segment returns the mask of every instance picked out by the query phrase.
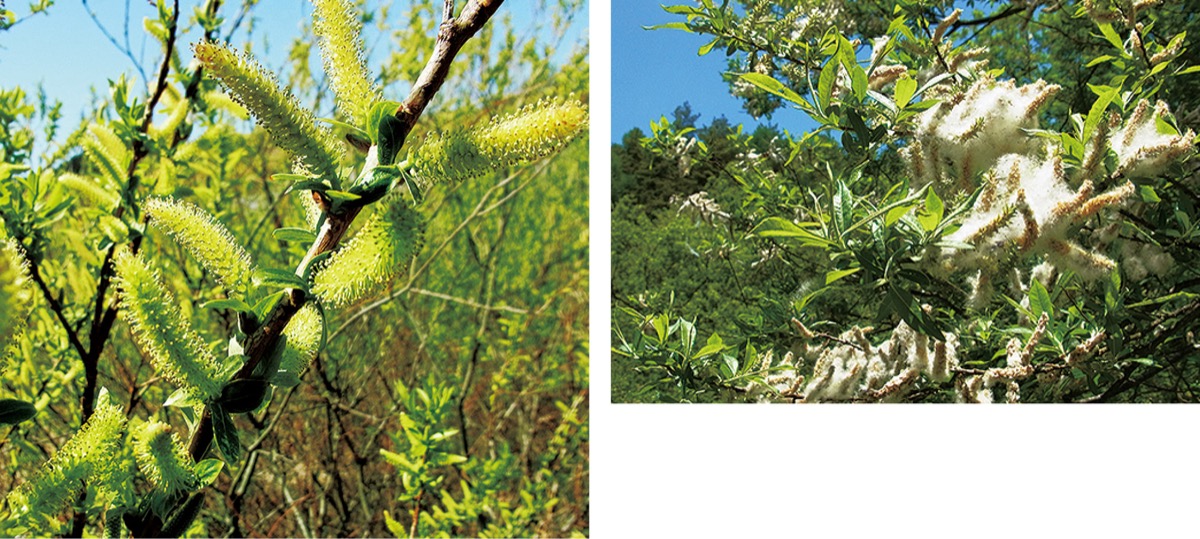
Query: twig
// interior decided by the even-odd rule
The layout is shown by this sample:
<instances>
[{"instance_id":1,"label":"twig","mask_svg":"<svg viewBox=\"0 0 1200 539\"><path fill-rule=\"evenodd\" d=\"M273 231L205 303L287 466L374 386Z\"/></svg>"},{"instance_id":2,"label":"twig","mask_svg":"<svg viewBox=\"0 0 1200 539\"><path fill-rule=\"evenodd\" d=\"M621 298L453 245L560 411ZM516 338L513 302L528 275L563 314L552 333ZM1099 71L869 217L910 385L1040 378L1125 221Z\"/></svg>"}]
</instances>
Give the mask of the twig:
<instances>
[{"instance_id":1,"label":"twig","mask_svg":"<svg viewBox=\"0 0 1200 539\"><path fill-rule=\"evenodd\" d=\"M82 3L90 18L111 44L126 56L137 70L143 81L147 80L146 74L143 67L136 57L134 57L130 48L122 46L101 22L95 13L88 4L88 0L82 0Z\"/></svg>"}]
</instances>

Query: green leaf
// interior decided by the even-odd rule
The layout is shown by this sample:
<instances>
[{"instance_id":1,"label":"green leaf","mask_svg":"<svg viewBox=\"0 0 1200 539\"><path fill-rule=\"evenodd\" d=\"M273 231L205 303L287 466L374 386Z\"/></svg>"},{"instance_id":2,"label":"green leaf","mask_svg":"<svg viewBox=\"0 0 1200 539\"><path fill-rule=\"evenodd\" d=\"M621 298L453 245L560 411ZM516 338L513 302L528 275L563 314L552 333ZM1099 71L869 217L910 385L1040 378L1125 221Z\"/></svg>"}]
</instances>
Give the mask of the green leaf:
<instances>
[{"instance_id":1,"label":"green leaf","mask_svg":"<svg viewBox=\"0 0 1200 539\"><path fill-rule=\"evenodd\" d=\"M202 488L208 486L214 483L219 475L220 471L224 468L225 463L218 459L210 459L202 459L194 465L193 471L199 482L198 488Z\"/></svg>"},{"instance_id":2,"label":"green leaf","mask_svg":"<svg viewBox=\"0 0 1200 539\"><path fill-rule=\"evenodd\" d=\"M665 341L668 335L667 331L668 331L669 320L666 314L660 314L654 318L652 323L659 341L660 343Z\"/></svg>"},{"instance_id":3,"label":"green leaf","mask_svg":"<svg viewBox=\"0 0 1200 539\"><path fill-rule=\"evenodd\" d=\"M14 399L0 399L0 424L7 425L14 425L28 420L36 415L36 407L31 403L25 401Z\"/></svg>"},{"instance_id":4,"label":"green leaf","mask_svg":"<svg viewBox=\"0 0 1200 539\"><path fill-rule=\"evenodd\" d=\"M392 518L390 514L387 510L384 510L385 524L392 536L397 537L405 537L409 535L410 531L405 528L404 525Z\"/></svg>"},{"instance_id":5,"label":"green leaf","mask_svg":"<svg viewBox=\"0 0 1200 539\"><path fill-rule=\"evenodd\" d=\"M727 348L723 341L717 333L713 333L709 338L706 345L696 352L690 359L697 359L717 353Z\"/></svg>"},{"instance_id":6,"label":"green leaf","mask_svg":"<svg viewBox=\"0 0 1200 539\"><path fill-rule=\"evenodd\" d=\"M1141 185L1137 187L1139 195L1142 201L1146 203L1153 204L1160 202L1162 202L1152 185Z\"/></svg>"},{"instance_id":7,"label":"green leaf","mask_svg":"<svg viewBox=\"0 0 1200 539\"><path fill-rule=\"evenodd\" d=\"M385 117L394 117L400 107L400 103L389 101L384 101L374 104L371 108L368 113L364 130L366 134L374 144L379 145L379 136L380 127L383 122Z\"/></svg>"},{"instance_id":8,"label":"green leaf","mask_svg":"<svg viewBox=\"0 0 1200 539\"><path fill-rule=\"evenodd\" d=\"M218 448L228 463L237 463L240 458L241 447L238 432L231 418L219 404L210 404L210 410L214 433Z\"/></svg>"},{"instance_id":9,"label":"green leaf","mask_svg":"<svg viewBox=\"0 0 1200 539\"><path fill-rule=\"evenodd\" d=\"M800 106L806 110L811 109L811 106L805 99L776 79L768 75L757 73L747 73L739 76L744 80L763 90L775 95Z\"/></svg>"},{"instance_id":10,"label":"green leaf","mask_svg":"<svg viewBox=\"0 0 1200 539\"><path fill-rule=\"evenodd\" d=\"M828 114L828 110L832 100L833 88L835 82L840 68L840 63L830 60L822 69L819 75L818 83L817 102L819 110L822 114Z\"/></svg>"},{"instance_id":11,"label":"green leaf","mask_svg":"<svg viewBox=\"0 0 1200 539\"><path fill-rule=\"evenodd\" d=\"M258 320L265 320L266 316L283 297L285 293L283 290L269 295L258 301L253 308L253 312L256 316Z\"/></svg>"},{"instance_id":12,"label":"green leaf","mask_svg":"<svg viewBox=\"0 0 1200 539\"><path fill-rule=\"evenodd\" d=\"M336 190L326 190L323 194L334 200L346 202L350 202L358 200L362 198L362 196L346 191Z\"/></svg>"},{"instance_id":13,"label":"green leaf","mask_svg":"<svg viewBox=\"0 0 1200 539\"><path fill-rule=\"evenodd\" d=\"M1030 309L1035 318L1040 318L1043 313L1047 313L1052 319L1054 315L1054 306L1049 294L1045 287L1036 279L1031 279L1029 294Z\"/></svg>"},{"instance_id":14,"label":"green leaf","mask_svg":"<svg viewBox=\"0 0 1200 539\"><path fill-rule=\"evenodd\" d=\"M1105 39L1116 48L1122 51L1122 56L1126 56L1123 41L1115 31L1110 23L1105 23L1098 26Z\"/></svg>"},{"instance_id":15,"label":"green leaf","mask_svg":"<svg viewBox=\"0 0 1200 539\"><path fill-rule=\"evenodd\" d=\"M881 309L881 316L890 313L895 313L911 327L921 333L942 340L944 339L944 334L932 317L926 314L914 297L909 291L889 282Z\"/></svg>"},{"instance_id":16,"label":"green leaf","mask_svg":"<svg viewBox=\"0 0 1200 539\"><path fill-rule=\"evenodd\" d=\"M404 142L405 127L403 122L393 114L382 117L378 127L378 163L383 166L392 165Z\"/></svg>"},{"instance_id":17,"label":"green leaf","mask_svg":"<svg viewBox=\"0 0 1200 539\"><path fill-rule=\"evenodd\" d=\"M416 474L421 474L421 468L409 460L406 456L383 449L380 449L380 453L388 463L409 473Z\"/></svg>"},{"instance_id":18,"label":"green leaf","mask_svg":"<svg viewBox=\"0 0 1200 539\"><path fill-rule=\"evenodd\" d=\"M271 268L262 268L255 275L256 280L260 286L280 288L294 288L303 290L307 288L307 283L298 276L291 272L286 270Z\"/></svg>"},{"instance_id":19,"label":"green leaf","mask_svg":"<svg viewBox=\"0 0 1200 539\"><path fill-rule=\"evenodd\" d=\"M839 180L832 200L833 210L833 214L838 231L843 235L850 227L853 214L854 201L853 196L844 181Z\"/></svg>"},{"instance_id":20,"label":"green leaf","mask_svg":"<svg viewBox=\"0 0 1200 539\"><path fill-rule=\"evenodd\" d=\"M726 379L731 378L737 373L739 364L738 360L735 356L727 354L722 354L720 358L721 360L719 367L721 371L722 377Z\"/></svg>"},{"instance_id":21,"label":"green leaf","mask_svg":"<svg viewBox=\"0 0 1200 539\"><path fill-rule=\"evenodd\" d=\"M918 82L914 79L906 76L896 81L894 91L894 98L895 106L902 109L910 102L916 91Z\"/></svg>"},{"instance_id":22,"label":"green leaf","mask_svg":"<svg viewBox=\"0 0 1200 539\"><path fill-rule=\"evenodd\" d=\"M324 192L332 187L328 182L317 180L309 179L307 180L298 181L289 185L285 192L286 193L303 190L308 190L320 192Z\"/></svg>"},{"instance_id":23,"label":"green leaf","mask_svg":"<svg viewBox=\"0 0 1200 539\"><path fill-rule=\"evenodd\" d=\"M841 279L858 272L863 268L860 267L850 268L850 269L830 271L826 273L825 282L826 286L827 286Z\"/></svg>"},{"instance_id":24,"label":"green leaf","mask_svg":"<svg viewBox=\"0 0 1200 539\"><path fill-rule=\"evenodd\" d=\"M259 378L250 378L232 380L224 387L218 401L224 411L229 414L246 413L257 409L263 402L267 393L268 384L267 380Z\"/></svg>"},{"instance_id":25,"label":"green leaf","mask_svg":"<svg viewBox=\"0 0 1200 539\"><path fill-rule=\"evenodd\" d=\"M794 238L799 239L802 244L820 247L827 247L833 243L797 225L786 219L778 217L769 217L754 228L753 233L759 237Z\"/></svg>"},{"instance_id":26,"label":"green leaf","mask_svg":"<svg viewBox=\"0 0 1200 539\"><path fill-rule=\"evenodd\" d=\"M1200 72L1200 65L1194 65L1183 69L1177 72L1176 75L1180 75L1189 74L1193 73Z\"/></svg>"},{"instance_id":27,"label":"green leaf","mask_svg":"<svg viewBox=\"0 0 1200 539\"><path fill-rule=\"evenodd\" d=\"M692 31L686 23L676 21L667 23L641 27L645 30L674 29L692 33Z\"/></svg>"},{"instance_id":28,"label":"green leaf","mask_svg":"<svg viewBox=\"0 0 1200 539\"><path fill-rule=\"evenodd\" d=\"M350 137L354 140L370 140L370 135L361 129L353 125L330 118L317 118L318 121L324 122L345 132L346 136Z\"/></svg>"},{"instance_id":29,"label":"green leaf","mask_svg":"<svg viewBox=\"0 0 1200 539\"><path fill-rule=\"evenodd\" d=\"M1170 136L1176 136L1180 134L1178 130L1163 116L1155 116L1157 133Z\"/></svg>"},{"instance_id":30,"label":"green leaf","mask_svg":"<svg viewBox=\"0 0 1200 539\"><path fill-rule=\"evenodd\" d=\"M857 63L852 47L848 42L844 44L844 53L842 56L842 64L850 75L851 83L851 89L857 101L861 102L864 98L868 89L868 78L865 69Z\"/></svg>"},{"instance_id":31,"label":"green leaf","mask_svg":"<svg viewBox=\"0 0 1200 539\"><path fill-rule=\"evenodd\" d=\"M468 461L467 457L460 455L444 453L436 453L434 457L431 460L430 464L433 466L449 466L462 463Z\"/></svg>"},{"instance_id":32,"label":"green leaf","mask_svg":"<svg viewBox=\"0 0 1200 539\"><path fill-rule=\"evenodd\" d=\"M163 404L164 407L171 407L192 408L204 405L201 401L193 396L183 388L179 388L170 395Z\"/></svg>"},{"instance_id":33,"label":"green leaf","mask_svg":"<svg viewBox=\"0 0 1200 539\"><path fill-rule=\"evenodd\" d=\"M886 213L884 222L885 226L891 226L897 222L916 206L915 204L907 204L892 208Z\"/></svg>"},{"instance_id":34,"label":"green leaf","mask_svg":"<svg viewBox=\"0 0 1200 539\"><path fill-rule=\"evenodd\" d=\"M923 229L928 232L936 229L943 219L944 213L944 203L932 188L927 191L924 207L917 213L917 218Z\"/></svg>"},{"instance_id":35,"label":"green leaf","mask_svg":"<svg viewBox=\"0 0 1200 539\"><path fill-rule=\"evenodd\" d=\"M273 230L273 237L278 240L288 242L312 243L316 238L316 234L310 230L305 228L286 227Z\"/></svg>"},{"instance_id":36,"label":"green leaf","mask_svg":"<svg viewBox=\"0 0 1200 539\"><path fill-rule=\"evenodd\" d=\"M698 56L704 56L710 53L714 46L719 42L719 38L716 38L699 48L698 52Z\"/></svg>"},{"instance_id":37,"label":"green leaf","mask_svg":"<svg viewBox=\"0 0 1200 539\"><path fill-rule=\"evenodd\" d=\"M1093 59L1084 67L1089 68L1099 64L1117 59L1115 56L1109 55L1103 55Z\"/></svg>"},{"instance_id":38,"label":"green leaf","mask_svg":"<svg viewBox=\"0 0 1200 539\"><path fill-rule=\"evenodd\" d=\"M1106 282L1105 291L1105 304L1107 313L1112 314L1116 312L1120 306L1121 300L1120 292L1121 284L1120 269L1114 269L1110 274L1110 279Z\"/></svg>"},{"instance_id":39,"label":"green leaf","mask_svg":"<svg viewBox=\"0 0 1200 539\"><path fill-rule=\"evenodd\" d=\"M1083 135L1083 140L1088 140L1095 129L1103 119L1108 107L1113 100L1119 95L1120 89L1109 87L1101 92L1088 113L1084 126Z\"/></svg>"}]
</instances>

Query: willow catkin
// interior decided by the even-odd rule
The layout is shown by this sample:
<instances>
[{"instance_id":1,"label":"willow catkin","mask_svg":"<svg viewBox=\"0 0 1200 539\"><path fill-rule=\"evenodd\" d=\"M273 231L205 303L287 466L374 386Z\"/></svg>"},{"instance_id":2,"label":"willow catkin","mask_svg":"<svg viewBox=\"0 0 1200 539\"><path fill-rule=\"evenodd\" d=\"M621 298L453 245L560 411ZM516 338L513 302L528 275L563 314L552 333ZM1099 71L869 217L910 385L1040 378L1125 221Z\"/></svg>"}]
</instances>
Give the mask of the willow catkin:
<instances>
[{"instance_id":1,"label":"willow catkin","mask_svg":"<svg viewBox=\"0 0 1200 539\"><path fill-rule=\"evenodd\" d=\"M0 354L6 349L25 326L25 316L33 296L27 262L22 250L16 241L6 237L0 228ZM4 370L6 362L0 358L0 373Z\"/></svg>"},{"instance_id":2,"label":"willow catkin","mask_svg":"<svg viewBox=\"0 0 1200 539\"><path fill-rule=\"evenodd\" d=\"M367 114L372 104L380 99L378 90L371 84L362 47L361 33L362 25L358 12L353 3L346 0L313 0L314 16L313 32L318 37L324 68L336 97L337 108L346 116L361 125L365 123Z\"/></svg>"},{"instance_id":3,"label":"willow catkin","mask_svg":"<svg viewBox=\"0 0 1200 539\"><path fill-rule=\"evenodd\" d=\"M587 107L575 101L555 99L540 100L537 104L524 107L513 114L494 119L482 128L451 132L430 138L416 151L412 164L417 177L425 182L455 182L485 174L500 168L534 160L553 154L587 129L589 117Z\"/></svg>"},{"instance_id":4,"label":"willow catkin","mask_svg":"<svg viewBox=\"0 0 1200 539\"><path fill-rule=\"evenodd\" d=\"M285 339L285 345L276 375L272 380L276 385L287 386L298 384L300 377L317 355L321 343L323 328L323 320L318 309L310 304L306 304L293 317L283 332Z\"/></svg>"},{"instance_id":5,"label":"willow catkin","mask_svg":"<svg viewBox=\"0 0 1200 539\"><path fill-rule=\"evenodd\" d=\"M131 327L136 341L149 356L152 364L158 373L193 396L204 402L220 396L223 385L219 377L219 366L199 335L192 329L188 320L184 318L172 294L163 287L156 272L141 258L122 248L115 257L116 283L121 292L121 314Z\"/></svg>"},{"instance_id":6,"label":"willow catkin","mask_svg":"<svg viewBox=\"0 0 1200 539\"><path fill-rule=\"evenodd\" d=\"M202 41L194 46L196 57L210 73L223 83L236 101L246 108L271 135L276 144L294 155L302 166L312 173L323 176L334 176L342 150L330 131L316 124L312 113L301 107L295 97L282 91L274 77L249 56L237 53L221 44Z\"/></svg>"},{"instance_id":7,"label":"willow catkin","mask_svg":"<svg viewBox=\"0 0 1200 539\"><path fill-rule=\"evenodd\" d=\"M11 511L6 525L24 527L23 535L38 536L51 535L58 530L46 526L58 523L51 516L56 515L76 501L86 481L98 472L102 473L121 446L126 419L122 408L112 403L106 393L102 391L93 414L78 432L49 459L38 472L6 497L5 504Z\"/></svg>"},{"instance_id":8,"label":"willow catkin","mask_svg":"<svg viewBox=\"0 0 1200 539\"><path fill-rule=\"evenodd\" d=\"M376 207L376 212L344 247L333 254L325 265L314 277L312 292L322 301L335 307L348 305L374 291L397 275L401 269L420 249L423 239L424 226L420 215L401 194L395 193L382 200Z\"/></svg>"},{"instance_id":9,"label":"willow catkin","mask_svg":"<svg viewBox=\"0 0 1200 539\"><path fill-rule=\"evenodd\" d=\"M170 427L162 422L151 421L144 424L133 433L133 451L140 470L154 486L167 495L171 495L196 488L198 481L193 469L193 461L178 436L170 432Z\"/></svg>"},{"instance_id":10,"label":"willow catkin","mask_svg":"<svg viewBox=\"0 0 1200 539\"><path fill-rule=\"evenodd\" d=\"M192 254L203 267L215 276L225 289L240 294L245 294L251 286L254 267L251 257L226 228L214 217L194 204L167 198L148 199L144 205L145 212L152 218L151 224L164 231Z\"/></svg>"}]
</instances>

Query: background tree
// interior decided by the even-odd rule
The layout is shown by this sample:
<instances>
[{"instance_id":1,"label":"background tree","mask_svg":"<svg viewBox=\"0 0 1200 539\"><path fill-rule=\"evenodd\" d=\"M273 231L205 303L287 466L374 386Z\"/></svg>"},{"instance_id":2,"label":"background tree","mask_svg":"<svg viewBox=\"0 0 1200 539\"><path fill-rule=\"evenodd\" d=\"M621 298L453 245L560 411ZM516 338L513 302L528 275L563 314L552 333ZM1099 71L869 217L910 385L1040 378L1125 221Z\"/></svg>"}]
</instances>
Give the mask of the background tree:
<instances>
[{"instance_id":1,"label":"background tree","mask_svg":"<svg viewBox=\"0 0 1200 539\"><path fill-rule=\"evenodd\" d=\"M741 306L767 325L728 328L740 308L694 307L688 285L650 283L640 290L616 288L614 294L671 297L671 305L629 302L614 312L615 380L639 371L655 374L630 385L645 394L672 388L669 399L771 400L1042 401L1193 401L1195 379L1190 316L1193 194L1194 81L1186 6L1141 2L901 2L811 3L800 1L670 6L682 20L663 26L709 36L701 54L723 51L730 57L729 86L753 115L806 114L819 123L814 131L784 140L785 175L777 174L770 159L747 152L726 168L741 193L711 199L728 213L736 248L771 251L762 263L735 265L740 271L774 262L794 280L756 290L761 299ZM638 230L614 231L614 245L641 244ZM652 148L681 134L658 128L645 146ZM718 294L736 298L736 283Z\"/></svg>"}]
</instances>

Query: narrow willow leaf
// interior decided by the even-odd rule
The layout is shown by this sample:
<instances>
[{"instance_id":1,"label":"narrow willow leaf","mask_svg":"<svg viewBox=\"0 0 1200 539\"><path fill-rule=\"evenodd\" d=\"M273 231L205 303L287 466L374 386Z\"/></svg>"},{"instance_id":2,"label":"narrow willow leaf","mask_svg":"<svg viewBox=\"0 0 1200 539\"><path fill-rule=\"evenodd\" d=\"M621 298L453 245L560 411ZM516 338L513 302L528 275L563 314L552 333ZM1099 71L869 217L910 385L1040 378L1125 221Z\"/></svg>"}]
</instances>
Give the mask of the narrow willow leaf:
<instances>
[{"instance_id":1,"label":"narrow willow leaf","mask_svg":"<svg viewBox=\"0 0 1200 539\"><path fill-rule=\"evenodd\" d=\"M361 125L370 106L379 99L379 93L371 84L365 61L361 37L362 24L357 10L352 2L345 0L313 0L314 16L313 32L318 37L325 71L335 94L338 108L346 116Z\"/></svg>"},{"instance_id":2,"label":"narrow willow leaf","mask_svg":"<svg viewBox=\"0 0 1200 539\"><path fill-rule=\"evenodd\" d=\"M413 164L417 175L425 181L458 181L479 176L499 168L537 159L554 153L587 128L588 122L588 109L579 102L550 99L523 108L515 114L494 120L484 127L461 132L452 132L429 140L417 150Z\"/></svg>"},{"instance_id":3,"label":"narrow willow leaf","mask_svg":"<svg viewBox=\"0 0 1200 539\"><path fill-rule=\"evenodd\" d=\"M197 487L199 481L193 469L194 463L178 436L171 433L169 425L156 421L152 421L144 424L133 433L134 453L139 468L151 483L162 492L169 495L192 490Z\"/></svg>"},{"instance_id":4,"label":"narrow willow leaf","mask_svg":"<svg viewBox=\"0 0 1200 539\"><path fill-rule=\"evenodd\" d=\"M226 298L224 299L220 299L208 301L201 305L202 308L207 309L216 309L220 310L227 309L231 309L240 312L251 312L253 308L241 299Z\"/></svg>"},{"instance_id":5,"label":"narrow willow leaf","mask_svg":"<svg viewBox=\"0 0 1200 539\"><path fill-rule=\"evenodd\" d=\"M164 377L202 401L207 401L220 395L223 384L219 376L220 367L199 336L182 315L172 295L162 285L157 274L139 257L121 249L116 256L117 285L121 291L121 313L132 329L136 340L149 356L154 367Z\"/></svg>"},{"instance_id":6,"label":"narrow willow leaf","mask_svg":"<svg viewBox=\"0 0 1200 539\"><path fill-rule=\"evenodd\" d=\"M249 378L232 380L224 388L219 402L222 409L229 414L250 412L260 407L267 398L268 382L264 379ZM255 376L261 374L256 371Z\"/></svg>"},{"instance_id":7,"label":"narrow willow leaf","mask_svg":"<svg viewBox=\"0 0 1200 539\"><path fill-rule=\"evenodd\" d=\"M36 474L7 495L4 505L11 510L8 525L25 527L28 536L47 536L62 533L56 526L59 521L56 517L76 501L85 482L111 461L122 445L125 417L121 407L111 403L106 391L102 390L93 414L78 432L50 458Z\"/></svg>"},{"instance_id":8,"label":"narrow willow leaf","mask_svg":"<svg viewBox=\"0 0 1200 539\"><path fill-rule=\"evenodd\" d=\"M120 205L120 196L95 180L71 173L63 173L58 178L59 183L68 188L80 196L96 204L101 208L110 211Z\"/></svg>"},{"instance_id":9,"label":"narrow willow leaf","mask_svg":"<svg viewBox=\"0 0 1200 539\"><path fill-rule=\"evenodd\" d=\"M316 238L316 234L311 230L304 228L285 227L273 230L273 237L278 240L288 242L293 242L312 243Z\"/></svg>"},{"instance_id":10,"label":"narrow willow leaf","mask_svg":"<svg viewBox=\"0 0 1200 539\"><path fill-rule=\"evenodd\" d=\"M15 399L0 399L0 425L14 425L23 422L32 418L36 415L36 408L32 403Z\"/></svg>"},{"instance_id":11,"label":"narrow willow leaf","mask_svg":"<svg viewBox=\"0 0 1200 539\"><path fill-rule=\"evenodd\" d=\"M210 485L215 482L220 472L224 467L224 462L218 459L213 459L204 459L194 465L193 470L199 482L199 487L205 487Z\"/></svg>"},{"instance_id":12,"label":"narrow willow leaf","mask_svg":"<svg viewBox=\"0 0 1200 539\"><path fill-rule=\"evenodd\" d=\"M301 376L318 354L322 339L323 321L318 309L311 304L307 304L293 316L284 331L284 347L278 369L271 380L273 384L282 387L290 387L299 383Z\"/></svg>"},{"instance_id":13,"label":"narrow willow leaf","mask_svg":"<svg viewBox=\"0 0 1200 539\"><path fill-rule=\"evenodd\" d=\"M214 435L219 449L227 462L234 465L239 461L241 448L238 432L229 414L219 405L212 405L210 409L213 425Z\"/></svg>"},{"instance_id":14,"label":"narrow willow leaf","mask_svg":"<svg viewBox=\"0 0 1200 539\"><path fill-rule=\"evenodd\" d=\"M177 242L188 250L204 268L216 276L218 280L227 290L244 295L251 285L254 267L249 255L233 236L217 219L193 204L164 198L147 200L144 206L146 213L152 217L152 223L172 237Z\"/></svg>"},{"instance_id":15,"label":"narrow willow leaf","mask_svg":"<svg viewBox=\"0 0 1200 539\"><path fill-rule=\"evenodd\" d=\"M287 270L272 268L265 268L258 271L255 275L256 282L263 286L285 288L305 289L307 284L302 278Z\"/></svg>"},{"instance_id":16,"label":"narrow willow leaf","mask_svg":"<svg viewBox=\"0 0 1200 539\"><path fill-rule=\"evenodd\" d=\"M370 293L391 280L421 247L424 228L420 216L400 194L393 194L380 203L376 212L342 250L331 256L327 264L314 275L312 292L325 303L338 307L348 305Z\"/></svg>"},{"instance_id":17,"label":"narrow willow leaf","mask_svg":"<svg viewBox=\"0 0 1200 539\"><path fill-rule=\"evenodd\" d=\"M329 130L316 124L314 116L300 105L296 99L282 90L275 79L254 60L245 55L236 53L223 45L210 42L203 42L195 45L194 49L197 59L228 88L238 102L247 108L278 145L294 155L302 166L318 175L332 177L336 176L336 165L343 151Z\"/></svg>"}]
</instances>

